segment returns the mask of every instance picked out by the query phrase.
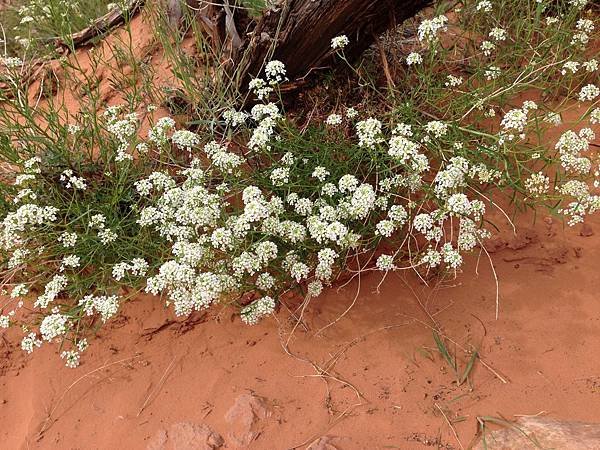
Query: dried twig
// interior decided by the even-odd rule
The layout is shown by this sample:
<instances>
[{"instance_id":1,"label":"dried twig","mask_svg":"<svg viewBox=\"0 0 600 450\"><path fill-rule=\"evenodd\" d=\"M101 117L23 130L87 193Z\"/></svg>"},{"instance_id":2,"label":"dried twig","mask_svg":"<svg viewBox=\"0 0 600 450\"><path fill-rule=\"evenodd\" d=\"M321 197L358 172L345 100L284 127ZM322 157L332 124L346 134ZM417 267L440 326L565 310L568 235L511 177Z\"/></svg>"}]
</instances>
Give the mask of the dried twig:
<instances>
[{"instance_id":1,"label":"dried twig","mask_svg":"<svg viewBox=\"0 0 600 450\"><path fill-rule=\"evenodd\" d=\"M175 356L165 370L155 389L149 393L142 405L136 416L139 417L142 413L151 400L152 397L160 390L174 366L176 360Z\"/></svg>"},{"instance_id":2,"label":"dried twig","mask_svg":"<svg viewBox=\"0 0 600 450\"><path fill-rule=\"evenodd\" d=\"M455 428L448 418L447 416L442 409L438 404L439 403L434 403L435 406L440 412L444 418L446 422L450 428L452 432L460 447L460 448L464 450L464 445L463 447L462 443L459 438Z\"/></svg>"},{"instance_id":3,"label":"dried twig","mask_svg":"<svg viewBox=\"0 0 600 450\"><path fill-rule=\"evenodd\" d=\"M52 416L68 392L80 382L89 376L95 373L114 365L121 364L126 362L131 361L139 357L141 355L137 354L135 356L126 358L107 364L105 364L85 374L73 382L68 387L59 398L49 412L48 415L44 421L40 430L37 435L37 440L41 439L44 432L48 430L52 424L51 421Z\"/></svg>"}]
</instances>

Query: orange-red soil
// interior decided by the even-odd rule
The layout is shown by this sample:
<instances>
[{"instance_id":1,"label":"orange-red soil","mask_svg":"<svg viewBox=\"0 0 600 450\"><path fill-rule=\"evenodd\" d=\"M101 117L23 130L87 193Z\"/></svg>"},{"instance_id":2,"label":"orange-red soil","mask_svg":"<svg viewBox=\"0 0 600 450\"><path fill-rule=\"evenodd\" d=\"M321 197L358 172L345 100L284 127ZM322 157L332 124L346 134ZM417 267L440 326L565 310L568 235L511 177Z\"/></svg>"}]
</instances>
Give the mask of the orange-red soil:
<instances>
[{"instance_id":1,"label":"orange-red soil","mask_svg":"<svg viewBox=\"0 0 600 450\"><path fill-rule=\"evenodd\" d=\"M519 217L517 235L499 212L494 214L501 229L488 246L499 283L499 320L495 319L497 283L485 252L468 256L462 272L455 279L431 280L428 287L411 272L389 274L377 292L381 274L370 272L313 300L300 312L291 304L255 327L243 326L230 308L212 310L178 322L157 297L141 297L124 307L120 316L99 333L76 370L65 368L54 346L45 346L29 358L15 345L10 332L0 342L0 449L169 449L210 448L223 440L225 448L280 449L379 449L466 448L478 430L477 416L503 417L511 421L517 415L545 414L554 418L592 422L600 420L600 373L597 354L600 350L600 276L595 265L600 259L600 218L591 218L587 226L564 230L560 222L540 215L534 225L532 216ZM463 349L477 350L482 359L475 361L467 380L458 386L455 373L436 348L432 328L441 329L450 353L456 356L461 375L471 358ZM290 312L303 319L295 328Z\"/></svg>"},{"instance_id":2,"label":"orange-red soil","mask_svg":"<svg viewBox=\"0 0 600 450\"><path fill-rule=\"evenodd\" d=\"M373 272L312 300L302 315L303 323L292 332L287 310L253 327L243 326L228 308L176 324L157 298L143 297L126 306L121 316L93 342L79 369L66 369L50 345L27 359L5 342L2 349L6 352L0 384L0 439L3 448L83 449L158 448L166 435L181 432L182 423L205 424L221 436L231 449L245 426L225 418L232 405L248 400L243 393L260 397L249 419L255 436L248 448L257 449L305 448L321 436L330 436L329 444L341 449L401 448L460 448L441 411L452 421L465 447L477 432L477 416L513 417L543 413L558 419L598 421L600 408L600 379L596 355L600 349L600 279L595 266L600 257L600 221L593 219L587 227L564 230L556 221L539 219L536 225L517 234L501 233L490 247L500 286L500 317L495 321L495 281L486 255L469 257L462 275L427 288L412 274L390 274L376 293L381 276ZM464 348L477 348L488 367L476 360L468 381L457 387L453 370L442 358L431 335L435 320L445 335ZM462 373L469 356L449 342L448 350L456 355ZM345 316L316 336L317 331L339 317L353 301L360 287L356 303Z\"/></svg>"}]
</instances>

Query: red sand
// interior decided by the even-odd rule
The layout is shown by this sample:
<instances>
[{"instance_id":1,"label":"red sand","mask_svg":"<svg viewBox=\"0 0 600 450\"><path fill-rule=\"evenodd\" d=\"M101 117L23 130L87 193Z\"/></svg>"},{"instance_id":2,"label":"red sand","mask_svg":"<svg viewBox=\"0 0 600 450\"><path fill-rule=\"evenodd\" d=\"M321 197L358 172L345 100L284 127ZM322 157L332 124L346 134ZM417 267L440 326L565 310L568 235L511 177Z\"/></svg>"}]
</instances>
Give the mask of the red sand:
<instances>
[{"instance_id":1,"label":"red sand","mask_svg":"<svg viewBox=\"0 0 600 450\"><path fill-rule=\"evenodd\" d=\"M478 430L477 417L546 414L557 419L600 421L600 377L596 356L600 348L600 276L594 263L600 260L600 218L591 218L588 226L565 230L556 219L526 216L517 221L523 228L515 237L508 223L496 222L503 230L489 247L500 285L500 317L495 321L496 283L486 255L472 254L458 278L427 287L412 273L390 274L376 293L381 276L373 272L313 300L302 313L303 324L294 329L287 309L253 327L243 326L230 309L214 310L177 323L159 299L146 296L125 306L120 316L92 342L79 369L65 369L55 346L46 346L28 358L13 344L11 332L0 343L0 448L5 449L176 449L211 448L197 444L200 437L212 443L220 441L207 427L223 437L226 448L278 449L305 448L313 443L313 449L461 448L447 421L451 421L465 449ZM455 374L436 348L431 327L438 327L455 343L448 346L463 371L470 357L458 347L478 350L484 361L476 361L468 381L458 387ZM316 336L317 331L339 318L356 298L356 302L344 317Z\"/></svg>"},{"instance_id":2,"label":"red sand","mask_svg":"<svg viewBox=\"0 0 600 450\"><path fill-rule=\"evenodd\" d=\"M340 449L392 448L417 449L441 443L448 448L460 448L438 407L450 420L465 417L454 425L464 446L477 432L476 417L544 413L556 418L597 422L600 409L600 380L595 356L600 348L600 303L597 298L600 282L594 262L600 260L600 235L580 236L581 227L564 231L556 221L540 220L533 230L521 230L516 238L507 232L495 241L506 247L491 254L500 282L500 320L495 320L495 281L486 257L481 256L476 274L477 253L469 258L462 275L433 289L422 285L413 274L390 274L378 293L379 274L363 275L356 303L345 317L316 337L315 332L335 319L353 302L359 279L338 290L333 289L311 302L302 315L306 328L298 325L292 337L286 310L254 327L243 326L230 309L210 311L198 324L177 323L159 328L174 319L157 298L144 297L126 306L120 318L93 343L78 370L66 369L51 345L26 359L18 349L12 349L0 380L0 438L3 448L142 449L160 440L160 432L182 421L207 425L222 436L230 448L235 448L230 433L236 428L224 417L239 396L250 392L264 399L263 405L270 413L252 425L259 434L249 447L255 449L303 448L321 436L332 436L331 444ZM477 360L468 383L457 387L452 370L437 351L431 331L432 317L452 340L466 348L478 348L490 370ZM469 357L450 343L449 350L456 353L463 370ZM600 229L600 221L592 220L583 235ZM289 354L283 349L289 338ZM508 381L503 383L492 370Z\"/></svg>"}]
</instances>

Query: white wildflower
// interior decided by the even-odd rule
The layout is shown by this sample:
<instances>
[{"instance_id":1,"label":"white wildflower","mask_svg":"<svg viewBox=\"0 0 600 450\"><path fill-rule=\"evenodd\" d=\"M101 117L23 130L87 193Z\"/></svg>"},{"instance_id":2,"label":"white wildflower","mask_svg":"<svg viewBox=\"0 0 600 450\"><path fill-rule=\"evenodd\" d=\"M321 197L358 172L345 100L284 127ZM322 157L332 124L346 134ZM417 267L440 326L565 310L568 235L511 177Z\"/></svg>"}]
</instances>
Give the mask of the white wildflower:
<instances>
[{"instance_id":1,"label":"white wildflower","mask_svg":"<svg viewBox=\"0 0 600 450\"><path fill-rule=\"evenodd\" d=\"M327 125L332 126L336 126L341 124L342 122L342 116L338 114L330 114L327 118L325 122Z\"/></svg>"},{"instance_id":2,"label":"white wildflower","mask_svg":"<svg viewBox=\"0 0 600 450\"><path fill-rule=\"evenodd\" d=\"M593 84L588 84L582 88L579 94L579 101L583 102L586 101L592 101L597 98L600 94L600 88L599 88Z\"/></svg>"},{"instance_id":3,"label":"white wildflower","mask_svg":"<svg viewBox=\"0 0 600 450\"><path fill-rule=\"evenodd\" d=\"M408 66L422 64L423 60L423 58L420 54L415 52L410 52L406 59L406 62Z\"/></svg>"},{"instance_id":4,"label":"white wildflower","mask_svg":"<svg viewBox=\"0 0 600 450\"><path fill-rule=\"evenodd\" d=\"M396 267L394 263L394 257L391 255L380 255L377 260L376 262L376 266L378 270L383 271L387 271L394 270Z\"/></svg>"},{"instance_id":5,"label":"white wildflower","mask_svg":"<svg viewBox=\"0 0 600 450\"><path fill-rule=\"evenodd\" d=\"M345 35L341 35L336 37L332 38L331 43L331 48L334 50L340 50L344 48L349 44L349 40L347 36Z\"/></svg>"}]
</instances>

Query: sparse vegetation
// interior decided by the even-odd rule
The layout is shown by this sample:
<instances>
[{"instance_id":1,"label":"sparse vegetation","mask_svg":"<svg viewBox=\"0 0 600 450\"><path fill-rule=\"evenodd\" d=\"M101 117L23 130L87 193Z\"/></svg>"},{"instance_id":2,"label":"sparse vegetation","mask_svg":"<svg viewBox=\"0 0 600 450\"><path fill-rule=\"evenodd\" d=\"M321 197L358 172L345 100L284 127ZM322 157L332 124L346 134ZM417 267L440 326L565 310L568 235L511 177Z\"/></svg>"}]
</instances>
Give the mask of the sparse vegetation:
<instances>
[{"instance_id":1,"label":"sparse vegetation","mask_svg":"<svg viewBox=\"0 0 600 450\"><path fill-rule=\"evenodd\" d=\"M599 208L597 159L587 148L595 136L589 125L600 122L598 64L588 45L597 37L592 11L585 1L467 1L449 10L443 1L416 22L405 23L401 31L412 38L397 42L393 33L385 37L390 55L402 63L382 81L369 62L373 54L356 63L345 59L344 49L352 35L334 39L331 50L348 70L333 75L349 84L351 93L333 107L303 116L301 106L287 111L280 88L287 83L285 65L273 59L250 83L250 96L235 90L235 84L220 62L221 55L195 21L184 18L183 31L175 33L160 10L147 10L159 56L149 48L146 60L133 51L128 21L121 36L86 52L87 64L78 59L84 51L60 57L60 73L32 91L29 86L34 56L48 53L51 38L68 36L105 10L103 3L29 3L19 10L20 24L5 22L6 43L1 72L0 153L3 168L2 193L3 286L9 295L1 308L0 325L23 327L23 350L30 352L45 342L59 342L67 365L75 367L96 326L114 317L123 301L142 290L164 297L180 316L222 301L239 307L242 321L252 324L275 310L280 293L293 289L303 296L318 296L355 259L362 271L413 270L423 276L435 271L460 271L463 253L486 247L486 210L499 207L498 197L508 197L515 207L544 207L574 225ZM561 122L561 112L575 102L585 107L579 121L550 146L544 137L547 129ZM101 92L102 80L93 70L104 65L113 68L109 82L119 93L120 105L108 102ZM169 63L171 86L157 84L153 56ZM462 371L449 359L460 383L467 380L475 355ZM75 112L66 105L66 89L82 102ZM324 77L316 81L315 92L336 82ZM262 6L252 1L255 14Z\"/></svg>"}]
</instances>

